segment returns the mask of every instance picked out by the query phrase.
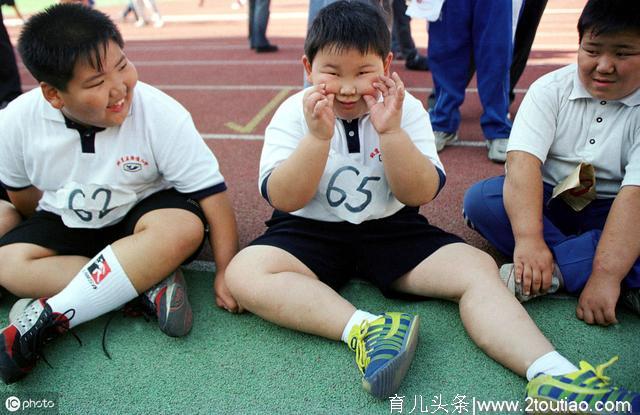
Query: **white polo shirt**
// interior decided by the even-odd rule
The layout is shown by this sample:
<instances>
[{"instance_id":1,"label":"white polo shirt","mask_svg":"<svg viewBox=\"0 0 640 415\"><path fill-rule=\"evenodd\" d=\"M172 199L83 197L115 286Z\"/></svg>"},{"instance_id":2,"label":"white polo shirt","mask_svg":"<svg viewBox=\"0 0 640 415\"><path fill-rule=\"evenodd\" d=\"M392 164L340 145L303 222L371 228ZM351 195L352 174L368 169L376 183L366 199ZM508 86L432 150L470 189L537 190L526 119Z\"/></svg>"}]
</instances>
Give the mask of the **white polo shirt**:
<instances>
[{"instance_id":1,"label":"white polo shirt","mask_svg":"<svg viewBox=\"0 0 640 415\"><path fill-rule=\"evenodd\" d=\"M328 161L315 196L305 207L292 213L298 216L328 222L347 221L353 223L390 216L400 210L404 206L391 192L384 173L380 148L379 137L367 114L359 119L348 122L336 119ZM265 140L260 163L259 186L264 197L268 199L266 183L271 172L294 152L302 139L309 131L303 112L303 90L287 99L278 109L265 132ZM421 152L437 167L444 179L444 169L437 155L434 137L427 112L416 98L406 92L404 101L401 126Z\"/></svg>"},{"instance_id":2,"label":"white polo shirt","mask_svg":"<svg viewBox=\"0 0 640 415\"><path fill-rule=\"evenodd\" d=\"M121 126L113 127L82 137L78 130L68 127L61 111L54 109L44 98L39 88L25 93L0 112L0 180L7 189L17 190L33 185L44 192L38 208L61 216L68 227L99 228L117 223L139 201L156 192L173 187L179 192L189 194L198 199L224 190L226 187L216 159L197 131L190 115L177 101L160 91L139 81L134 90L132 105L127 118Z\"/></svg>"},{"instance_id":3,"label":"white polo shirt","mask_svg":"<svg viewBox=\"0 0 640 415\"><path fill-rule=\"evenodd\" d=\"M531 86L520 107L512 128L507 151L521 150L532 154L543 162L542 174L544 182L554 186L565 178L583 161L594 165L596 177L596 193L599 198L614 198L623 185L640 185L640 89L620 100L612 101L601 100L591 96L579 80L576 63L544 75Z\"/></svg>"}]
</instances>

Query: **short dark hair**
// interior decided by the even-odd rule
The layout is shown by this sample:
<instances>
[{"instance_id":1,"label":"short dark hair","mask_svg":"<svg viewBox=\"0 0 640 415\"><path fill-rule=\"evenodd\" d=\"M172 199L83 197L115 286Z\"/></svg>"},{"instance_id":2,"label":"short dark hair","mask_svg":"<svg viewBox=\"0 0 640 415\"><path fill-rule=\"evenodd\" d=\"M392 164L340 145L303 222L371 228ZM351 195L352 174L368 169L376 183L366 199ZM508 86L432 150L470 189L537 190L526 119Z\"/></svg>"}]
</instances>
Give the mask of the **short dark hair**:
<instances>
[{"instance_id":1,"label":"short dark hair","mask_svg":"<svg viewBox=\"0 0 640 415\"><path fill-rule=\"evenodd\" d=\"M27 21L23 29L18 42L18 50L26 67L38 82L45 82L64 92L73 76L74 67L81 58L97 70L102 70L102 59L110 39L123 48L124 42L120 33L113 21L104 13L79 4L58 4L48 8L44 11L33 16Z\"/></svg>"},{"instance_id":2,"label":"short dark hair","mask_svg":"<svg viewBox=\"0 0 640 415\"><path fill-rule=\"evenodd\" d=\"M390 32L380 9L362 1L356 0L340 0L323 8L313 21L308 31L304 47L305 54L311 64L318 51L327 48L338 53L348 49L357 49L361 54L374 53L385 59L390 51Z\"/></svg>"},{"instance_id":3,"label":"short dark hair","mask_svg":"<svg viewBox=\"0 0 640 415\"><path fill-rule=\"evenodd\" d=\"M589 0L585 6L580 17L577 25L580 43L586 32L590 31L595 35L633 31L640 35L640 0Z\"/></svg>"}]
</instances>

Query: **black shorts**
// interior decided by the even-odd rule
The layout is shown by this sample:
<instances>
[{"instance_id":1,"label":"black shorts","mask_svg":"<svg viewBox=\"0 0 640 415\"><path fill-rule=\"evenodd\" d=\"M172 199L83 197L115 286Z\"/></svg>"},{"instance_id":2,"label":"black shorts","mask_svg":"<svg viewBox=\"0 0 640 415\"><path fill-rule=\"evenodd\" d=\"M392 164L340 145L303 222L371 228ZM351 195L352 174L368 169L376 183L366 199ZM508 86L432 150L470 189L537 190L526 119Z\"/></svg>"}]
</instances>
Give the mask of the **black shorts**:
<instances>
[{"instance_id":1,"label":"black shorts","mask_svg":"<svg viewBox=\"0 0 640 415\"><path fill-rule=\"evenodd\" d=\"M133 234L136 224L143 215L151 211L167 208L183 209L192 212L200 218L206 231L207 222L200 205L195 201L173 189L169 189L155 193L136 204L121 221L114 225L98 229L78 228L70 228L65 225L59 215L44 211L39 211L6 234L0 240L0 246L18 243L28 243L38 245L53 250L59 255L78 255L92 258L108 245L122 238ZM192 262L198 255L206 238L206 233L198 250L184 263Z\"/></svg>"},{"instance_id":2,"label":"black shorts","mask_svg":"<svg viewBox=\"0 0 640 415\"><path fill-rule=\"evenodd\" d=\"M326 222L307 219L276 211L267 223L268 230L249 245L266 245L280 248L293 255L307 266L320 280L337 291L354 277L369 281L378 287L386 297L395 297L390 287L393 282L410 271L441 247L453 243L464 242L461 238L429 224L428 220L418 212L417 208L405 207L394 215L380 219L367 221L357 225L346 222Z\"/></svg>"},{"instance_id":3,"label":"black shorts","mask_svg":"<svg viewBox=\"0 0 640 415\"><path fill-rule=\"evenodd\" d=\"M5 188L1 186L0 187L0 200L4 200L10 202L10 200L7 193Z\"/></svg>"}]
</instances>

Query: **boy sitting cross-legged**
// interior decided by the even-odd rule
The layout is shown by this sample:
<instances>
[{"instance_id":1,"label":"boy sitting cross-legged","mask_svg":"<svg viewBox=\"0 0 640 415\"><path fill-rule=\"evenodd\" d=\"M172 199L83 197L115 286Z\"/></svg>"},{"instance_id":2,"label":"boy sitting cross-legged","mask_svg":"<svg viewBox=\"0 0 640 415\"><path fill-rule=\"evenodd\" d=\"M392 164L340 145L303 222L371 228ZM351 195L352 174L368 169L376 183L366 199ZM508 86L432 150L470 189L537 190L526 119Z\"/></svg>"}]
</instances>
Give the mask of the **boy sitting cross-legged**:
<instances>
[{"instance_id":1,"label":"boy sitting cross-legged","mask_svg":"<svg viewBox=\"0 0 640 415\"><path fill-rule=\"evenodd\" d=\"M0 179L17 209L29 218L0 239L0 285L17 296L37 299L14 305L10 325L0 332L0 377L8 384L26 375L35 364L43 343L75 326L110 311L140 295L157 317L161 330L171 336L184 336L191 329L192 315L179 265L195 257L203 244L207 226L218 270L215 284L218 305L228 308L236 307L224 284L224 270L237 249L236 223L217 160L200 137L187 110L156 88L138 81L136 69L123 52L123 40L114 23L103 13L80 5L66 4L53 6L29 19L19 39L19 50L26 66L41 86L19 97L1 112Z\"/></svg>"},{"instance_id":2,"label":"boy sitting cross-legged","mask_svg":"<svg viewBox=\"0 0 640 415\"><path fill-rule=\"evenodd\" d=\"M444 183L444 172L437 154L428 115L418 100L406 92L398 74L389 75L391 60L389 32L378 10L361 2L338 1L322 10L307 33L303 63L312 86L283 102L267 129L260 167L260 190L275 210L267 231L233 259L227 270L227 284L239 306L279 325L347 343L355 353L365 389L378 398L387 398L397 390L414 356L419 330L418 315L390 312L378 315L358 310L336 291L352 277L364 278L379 287L384 294L407 293L458 301L463 322L473 340L490 356L517 373L531 379L527 390L533 399L552 399L569 396L590 403L620 396L616 390L600 378L603 369L583 363L580 371L556 351L501 281L492 257L464 243L461 239L430 225L418 212L419 206L432 200ZM630 394L622 396L640 407L640 395ZM571 395L586 384L591 394Z\"/></svg>"},{"instance_id":3,"label":"boy sitting cross-legged","mask_svg":"<svg viewBox=\"0 0 640 415\"><path fill-rule=\"evenodd\" d=\"M563 289L579 297L576 313L578 318L589 324L609 325L617 323L616 307L619 302L640 315L640 172L640 3L636 0L589 0L578 21L579 43L576 63L544 75L531 86L518 112L509 141L506 175L487 179L473 185L465 194L464 211L469 223L503 254L513 257L513 263L504 265L501 270L504 281L521 301Z\"/></svg>"}]
</instances>

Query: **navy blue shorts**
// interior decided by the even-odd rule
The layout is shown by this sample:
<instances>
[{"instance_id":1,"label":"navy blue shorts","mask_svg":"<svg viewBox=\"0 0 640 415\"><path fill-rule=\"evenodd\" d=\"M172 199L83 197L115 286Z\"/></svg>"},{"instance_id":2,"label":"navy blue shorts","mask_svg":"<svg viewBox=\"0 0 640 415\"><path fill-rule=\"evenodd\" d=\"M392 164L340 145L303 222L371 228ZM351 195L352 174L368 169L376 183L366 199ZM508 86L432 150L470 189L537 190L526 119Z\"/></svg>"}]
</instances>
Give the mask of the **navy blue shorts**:
<instances>
[{"instance_id":1,"label":"navy blue shorts","mask_svg":"<svg viewBox=\"0 0 640 415\"><path fill-rule=\"evenodd\" d=\"M267 223L268 230L249 245L265 245L277 247L290 253L307 266L320 280L337 291L354 277L369 281L378 287L385 296L392 297L396 296L390 287L393 282L413 269L438 249L448 244L464 242L461 238L429 224L428 220L418 212L417 208L406 207L393 215L385 218L367 221L357 225L346 222L326 222L303 218L276 211Z\"/></svg>"},{"instance_id":2,"label":"navy blue shorts","mask_svg":"<svg viewBox=\"0 0 640 415\"><path fill-rule=\"evenodd\" d=\"M94 256L108 245L133 233L137 223L142 216L151 211L166 208L174 208L187 210L198 216L201 220L206 231L207 222L199 203L172 189L155 193L136 204L118 224L97 229L79 228L70 228L65 225L59 215L44 211L39 211L0 238L0 246L18 243L28 243L38 245L55 251L57 255L78 255L90 258ZM206 233L198 250L184 263L190 262L198 256L206 238Z\"/></svg>"}]
</instances>

